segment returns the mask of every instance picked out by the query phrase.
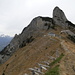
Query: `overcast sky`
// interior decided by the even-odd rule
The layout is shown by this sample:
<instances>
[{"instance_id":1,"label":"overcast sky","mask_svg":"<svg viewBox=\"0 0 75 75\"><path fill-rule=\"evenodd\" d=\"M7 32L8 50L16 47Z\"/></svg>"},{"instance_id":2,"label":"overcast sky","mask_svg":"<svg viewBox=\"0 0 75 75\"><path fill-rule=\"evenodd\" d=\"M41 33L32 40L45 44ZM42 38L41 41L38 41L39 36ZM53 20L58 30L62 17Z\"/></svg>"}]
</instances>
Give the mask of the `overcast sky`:
<instances>
[{"instance_id":1,"label":"overcast sky","mask_svg":"<svg viewBox=\"0 0 75 75\"><path fill-rule=\"evenodd\" d=\"M63 10L66 15L67 18L74 23L75 23L75 0L0 0L0 34L4 34L8 35L13 36L16 34L22 33L21 32L23 29L25 27L29 24L34 17L38 16L42 16L46 17L44 16L52 17L52 13L54 8L55 7L57 6Z\"/></svg>"}]
</instances>

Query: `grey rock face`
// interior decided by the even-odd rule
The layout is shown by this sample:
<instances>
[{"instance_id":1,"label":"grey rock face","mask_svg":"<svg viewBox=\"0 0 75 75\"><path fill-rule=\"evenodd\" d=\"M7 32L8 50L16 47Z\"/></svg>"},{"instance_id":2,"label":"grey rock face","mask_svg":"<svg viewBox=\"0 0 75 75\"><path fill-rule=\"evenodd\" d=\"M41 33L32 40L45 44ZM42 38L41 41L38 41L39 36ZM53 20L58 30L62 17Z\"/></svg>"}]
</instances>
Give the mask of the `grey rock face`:
<instances>
[{"instance_id":1,"label":"grey rock face","mask_svg":"<svg viewBox=\"0 0 75 75\"><path fill-rule=\"evenodd\" d=\"M11 57L14 52L20 48L21 48L27 45L27 43L29 43L33 41L36 37L37 35L41 35L40 36L44 33L41 31L46 31L51 28L54 29L55 26L58 25L64 28L68 28L69 27L71 29L75 28L75 25L73 24L69 21L67 19L64 13L59 7L55 7L53 11L53 18L45 17L41 17L41 16L34 18L28 26L23 29L22 33L18 35L16 34L15 36L9 44L9 45L6 46L0 53L0 63L4 63L6 61Z\"/></svg>"},{"instance_id":2,"label":"grey rock face","mask_svg":"<svg viewBox=\"0 0 75 75\"><path fill-rule=\"evenodd\" d=\"M19 35L16 34L14 38L12 40L9 45L4 48L0 53L0 63L3 63L10 58L10 57L14 52L20 48L24 47L25 46L27 45L25 44L32 42L35 38L35 34L41 34L42 33L41 30L48 30L49 28L53 28L54 27L53 20L52 18L46 17L39 17L41 16L34 18L31 22L27 27L23 29L22 33Z\"/></svg>"},{"instance_id":3,"label":"grey rock face","mask_svg":"<svg viewBox=\"0 0 75 75\"><path fill-rule=\"evenodd\" d=\"M64 13L59 7L55 7L53 11L53 19L55 22L55 24L63 27L65 26L66 28L66 23L67 19Z\"/></svg>"}]
</instances>

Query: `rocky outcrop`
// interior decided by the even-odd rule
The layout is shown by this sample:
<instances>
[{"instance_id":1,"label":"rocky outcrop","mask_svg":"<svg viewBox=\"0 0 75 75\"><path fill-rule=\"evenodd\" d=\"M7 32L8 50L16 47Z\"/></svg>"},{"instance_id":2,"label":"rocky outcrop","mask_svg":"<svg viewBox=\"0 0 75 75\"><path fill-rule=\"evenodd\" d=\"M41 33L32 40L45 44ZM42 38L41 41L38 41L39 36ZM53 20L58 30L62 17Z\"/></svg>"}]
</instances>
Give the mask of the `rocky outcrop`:
<instances>
[{"instance_id":1,"label":"rocky outcrop","mask_svg":"<svg viewBox=\"0 0 75 75\"><path fill-rule=\"evenodd\" d=\"M53 20L54 20L56 25L62 26L63 28L66 27L67 24L66 23L67 19L64 13L59 7L55 7L53 11Z\"/></svg>"},{"instance_id":2,"label":"rocky outcrop","mask_svg":"<svg viewBox=\"0 0 75 75\"><path fill-rule=\"evenodd\" d=\"M14 38L12 40L9 45L4 48L0 53L0 63L4 63L7 59L9 59L12 54L17 50L20 48L24 47L25 46L27 45L25 44L32 42L35 38L36 35L34 34L40 34L38 35L42 34L41 30L48 30L50 28L54 28L54 23L52 18L47 17L43 17L39 16L39 17L34 18L28 26L24 28L21 34L19 35L16 34Z\"/></svg>"},{"instance_id":3,"label":"rocky outcrop","mask_svg":"<svg viewBox=\"0 0 75 75\"><path fill-rule=\"evenodd\" d=\"M75 34L75 24L74 24L71 22L70 21L66 21L67 25L69 30L73 31Z\"/></svg>"},{"instance_id":4,"label":"rocky outcrop","mask_svg":"<svg viewBox=\"0 0 75 75\"><path fill-rule=\"evenodd\" d=\"M29 43L33 41L33 39L34 41L37 35L42 35L44 30L45 31L46 31L50 29L50 28L54 29L56 25L58 25L62 27L62 28L66 28L70 27L72 28L70 29L75 28L74 24L73 24L69 21L67 19L64 13L59 7L55 7L53 11L53 18L47 17L43 17L39 16L33 19L29 25L23 29L22 33L18 35L16 34L14 38L12 40L9 45L4 48L0 53L0 63L4 63L7 59L9 59L12 54L17 50L20 48L24 47L25 46Z\"/></svg>"},{"instance_id":5,"label":"rocky outcrop","mask_svg":"<svg viewBox=\"0 0 75 75\"><path fill-rule=\"evenodd\" d=\"M58 7L55 7L53 11L53 19L56 25L58 25L64 28L64 29L68 29L75 30L75 24L74 24L67 19L64 12ZM75 32L75 31L74 30L74 32Z\"/></svg>"}]
</instances>

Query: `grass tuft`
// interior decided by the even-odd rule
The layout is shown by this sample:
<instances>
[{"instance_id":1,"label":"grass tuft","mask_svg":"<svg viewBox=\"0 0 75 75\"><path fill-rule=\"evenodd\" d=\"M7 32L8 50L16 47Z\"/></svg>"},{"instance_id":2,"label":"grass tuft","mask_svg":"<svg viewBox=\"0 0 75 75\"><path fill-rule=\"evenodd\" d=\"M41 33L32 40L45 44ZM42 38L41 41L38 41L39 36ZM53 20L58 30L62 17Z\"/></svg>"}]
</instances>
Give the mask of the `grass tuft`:
<instances>
[{"instance_id":1,"label":"grass tuft","mask_svg":"<svg viewBox=\"0 0 75 75\"><path fill-rule=\"evenodd\" d=\"M47 73L44 74L47 75L59 75L59 65L56 65L54 68L50 69L49 69Z\"/></svg>"},{"instance_id":2,"label":"grass tuft","mask_svg":"<svg viewBox=\"0 0 75 75\"><path fill-rule=\"evenodd\" d=\"M57 65L54 67L51 66L53 66L61 60L64 55L63 52L58 58L48 65L51 67L53 68L51 68L44 74L47 75L59 75L59 65Z\"/></svg>"},{"instance_id":3,"label":"grass tuft","mask_svg":"<svg viewBox=\"0 0 75 75\"><path fill-rule=\"evenodd\" d=\"M51 66L52 66L60 61L64 55L63 52L58 58L48 65Z\"/></svg>"}]
</instances>

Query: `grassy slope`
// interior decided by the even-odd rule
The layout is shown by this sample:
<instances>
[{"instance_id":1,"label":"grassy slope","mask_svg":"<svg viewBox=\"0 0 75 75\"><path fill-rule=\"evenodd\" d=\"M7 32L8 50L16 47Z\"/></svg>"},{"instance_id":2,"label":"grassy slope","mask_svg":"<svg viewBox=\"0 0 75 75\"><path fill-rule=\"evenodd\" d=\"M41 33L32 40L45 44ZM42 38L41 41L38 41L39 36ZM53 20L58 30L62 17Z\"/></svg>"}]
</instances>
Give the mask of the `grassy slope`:
<instances>
[{"instance_id":1,"label":"grassy slope","mask_svg":"<svg viewBox=\"0 0 75 75\"><path fill-rule=\"evenodd\" d=\"M55 53L56 49L59 49L60 53L62 53L65 51L61 48L59 40L57 40L55 37L54 39L58 41L53 41L49 39L51 38L47 36L48 37L40 36L42 37L38 37L32 42L25 47L20 49L16 51L10 59L2 65L0 67L0 75L2 75L4 71L5 75L23 75L25 73L29 73L31 72L27 69L31 67L32 67L32 68L38 65L36 64L38 63L42 63L39 61L44 61L49 60L47 56L55 56ZM61 75L75 75L71 73L75 73L72 68L73 65L74 67L75 62L72 60L75 60L75 56L71 55L70 57L70 52L67 56L67 54L65 55L63 60L61 60L60 64L60 66L56 65L53 64L55 64L59 61L57 60L60 60L61 57L62 59L62 56L50 64L54 65L52 69L50 71L51 73L54 72L58 74L60 68L61 72L60 71ZM74 49L75 49L75 45L73 43L72 45L70 41L69 43L63 43L71 50L73 51L71 52L75 52ZM59 31L55 31L56 34L60 32ZM48 34L48 33L47 31L44 35ZM8 66L5 65L9 64ZM69 67L69 71L68 69ZM6 68L7 67L7 70Z\"/></svg>"},{"instance_id":2,"label":"grassy slope","mask_svg":"<svg viewBox=\"0 0 75 75\"><path fill-rule=\"evenodd\" d=\"M51 63L50 63L49 67L50 65L50 69L44 74L47 75L59 75L59 65L55 65L59 62L61 62L59 61L63 58L64 54L62 53L58 58ZM54 67L53 68L53 66L54 66Z\"/></svg>"},{"instance_id":3,"label":"grassy slope","mask_svg":"<svg viewBox=\"0 0 75 75\"><path fill-rule=\"evenodd\" d=\"M53 57L56 50L57 49L59 48L59 51L62 52L63 52L63 50L60 46L60 43L58 39L54 38L52 38L56 40L57 41L51 40L49 36L44 37L44 35L47 35L49 33L47 32L43 35L38 37L32 42L25 47L20 49L14 53L12 57L5 63L1 66L0 67L0 75L2 75L2 74L5 70L5 75L23 75L25 73L29 73L30 71L29 72L28 68L37 66L37 63L41 63L39 62L48 60L48 56L51 55L53 55ZM7 68L6 70L6 65L9 64Z\"/></svg>"},{"instance_id":4,"label":"grassy slope","mask_svg":"<svg viewBox=\"0 0 75 75\"><path fill-rule=\"evenodd\" d=\"M44 75L59 75L59 65L57 65L51 69L49 69L47 73Z\"/></svg>"}]
</instances>

